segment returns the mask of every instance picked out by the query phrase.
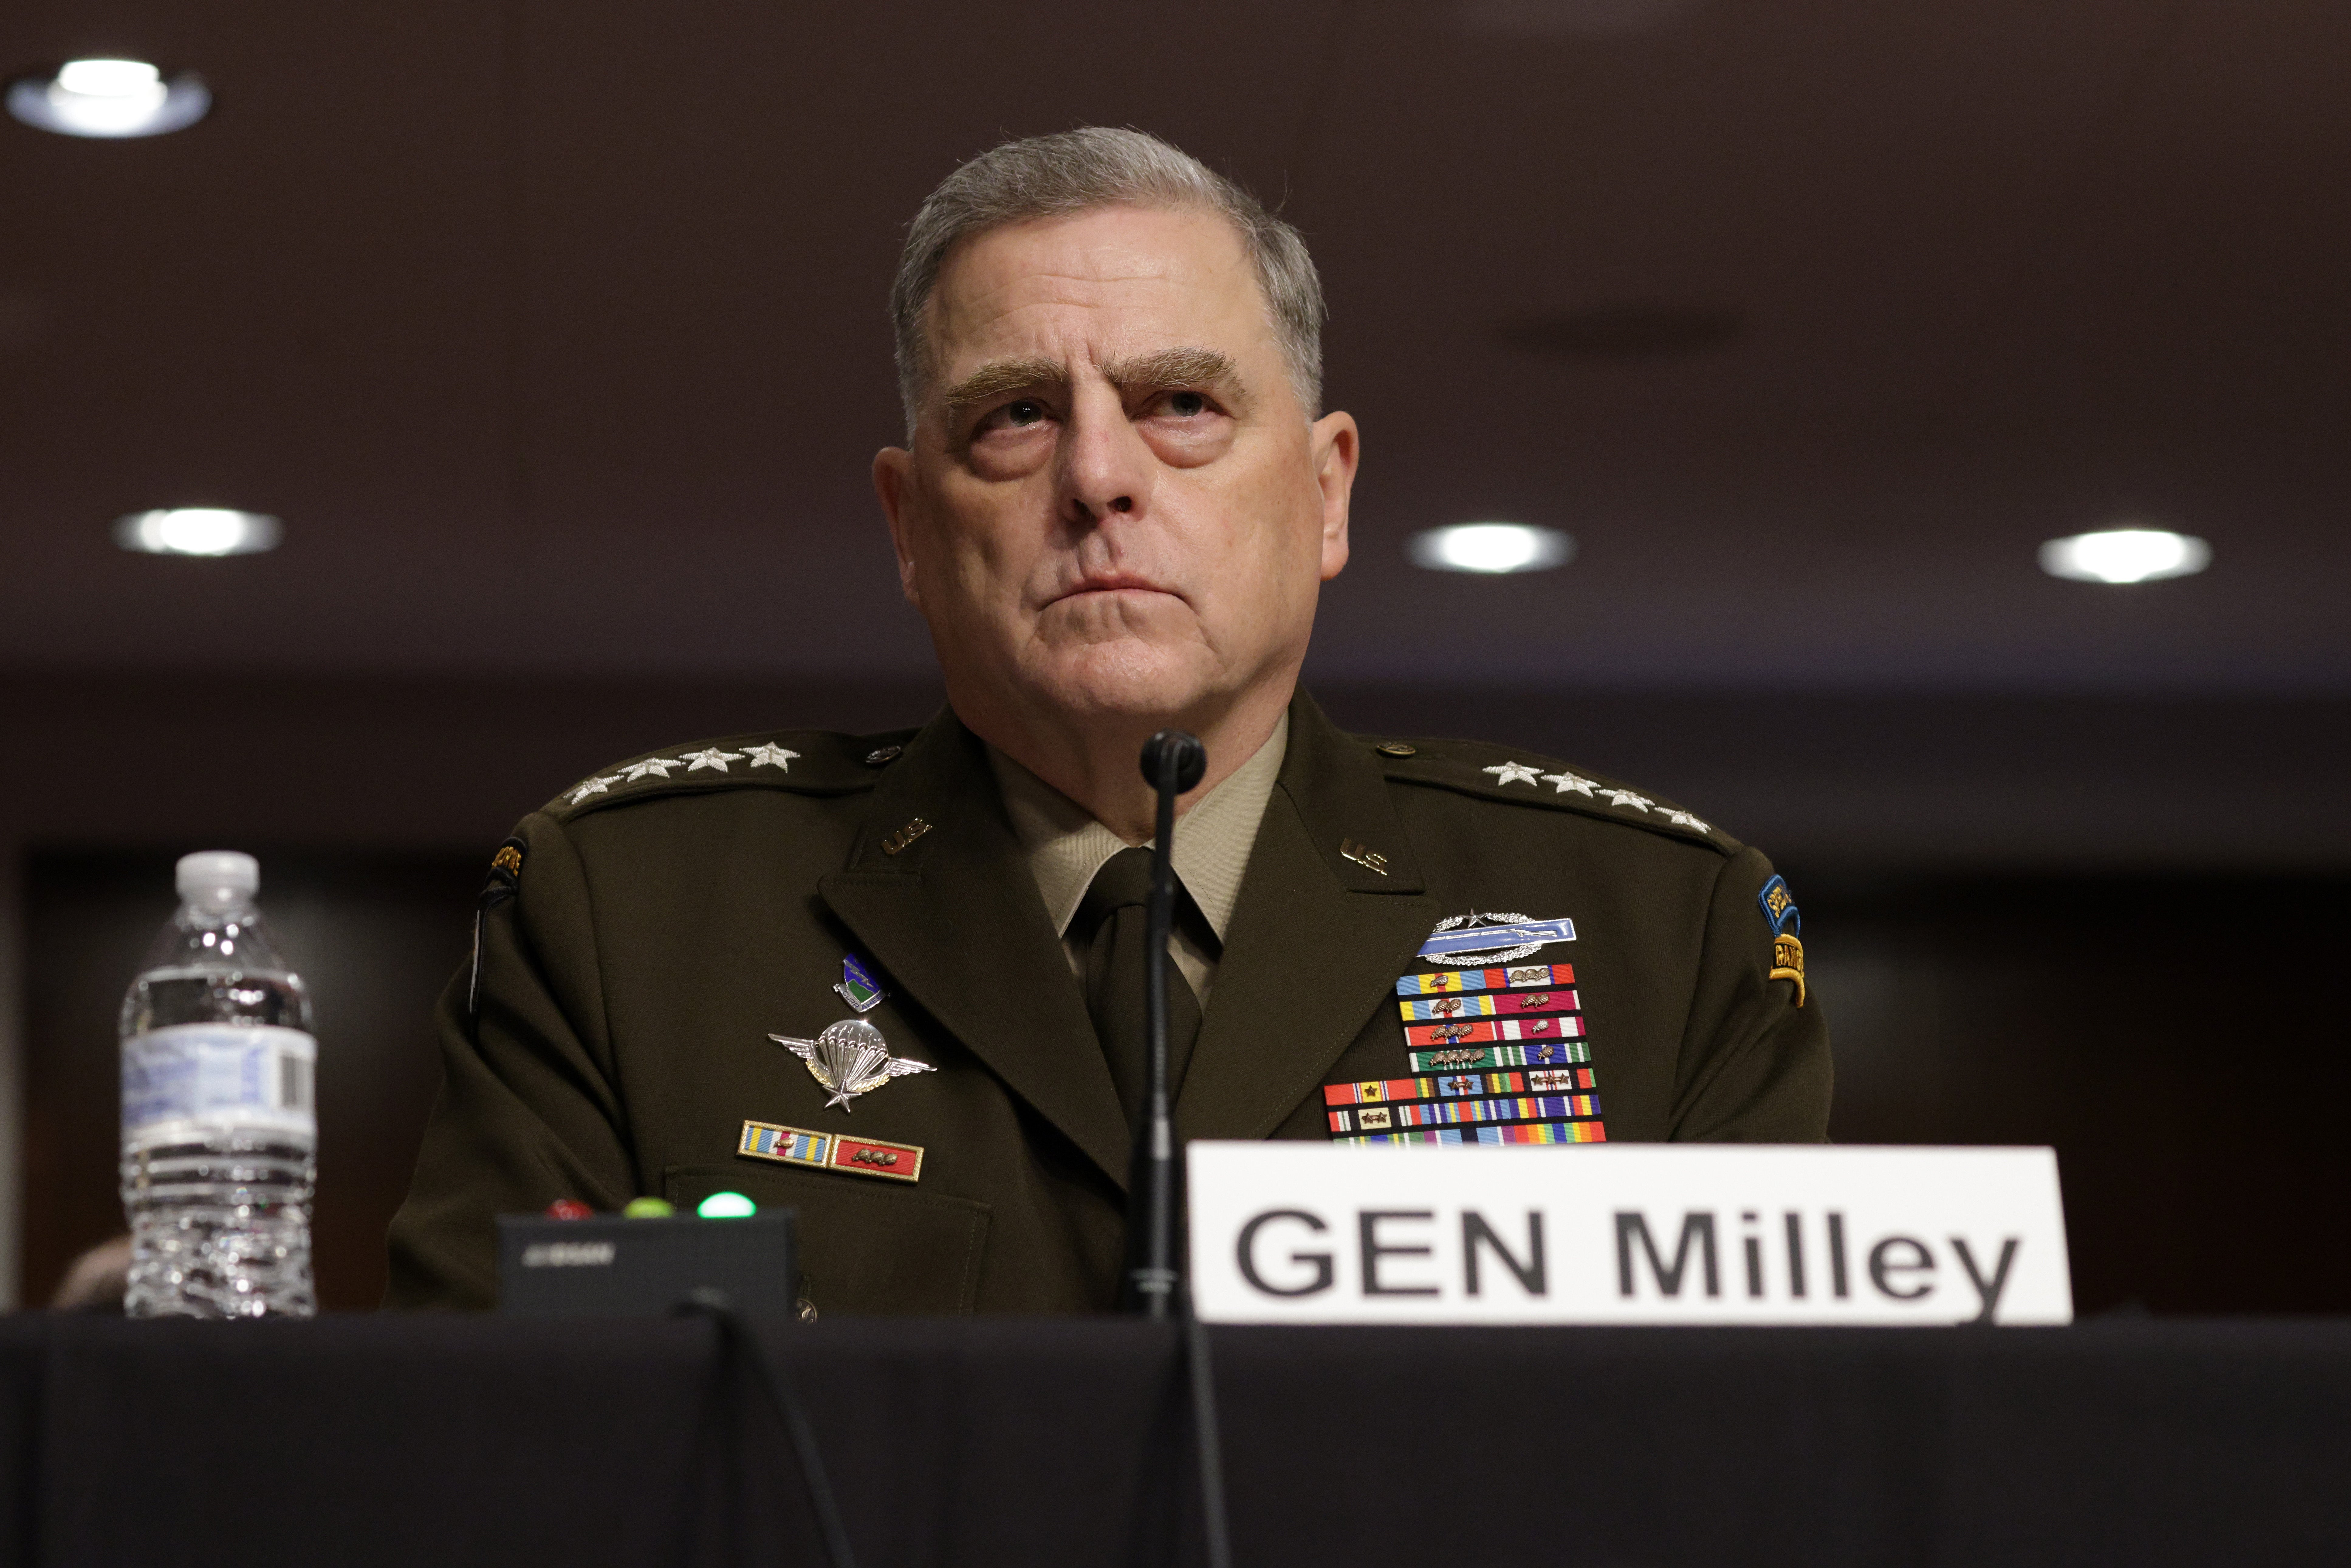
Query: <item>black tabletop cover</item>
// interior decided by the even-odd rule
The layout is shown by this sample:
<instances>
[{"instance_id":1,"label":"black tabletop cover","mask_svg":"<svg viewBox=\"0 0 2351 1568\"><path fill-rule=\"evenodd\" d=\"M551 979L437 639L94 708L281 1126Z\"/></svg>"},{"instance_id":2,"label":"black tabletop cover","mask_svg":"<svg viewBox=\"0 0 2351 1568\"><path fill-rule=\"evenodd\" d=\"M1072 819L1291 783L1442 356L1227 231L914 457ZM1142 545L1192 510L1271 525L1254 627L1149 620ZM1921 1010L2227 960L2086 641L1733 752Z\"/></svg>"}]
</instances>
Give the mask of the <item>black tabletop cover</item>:
<instances>
[{"instance_id":1,"label":"black tabletop cover","mask_svg":"<svg viewBox=\"0 0 2351 1568\"><path fill-rule=\"evenodd\" d=\"M2351 1324L2116 1322L2057 1330L1213 1330L1237 1563L1388 1564L1516 1561L1612 1568L1691 1564L2341 1563L2351 1560ZM708 1322L365 1316L267 1325L192 1324L32 1314L0 1320L0 1562L67 1565L804 1563L820 1561L792 1452ZM1170 1563L1199 1560L1176 1334L1128 1321L867 1321L781 1330L767 1342L810 1415L861 1564Z\"/></svg>"}]
</instances>

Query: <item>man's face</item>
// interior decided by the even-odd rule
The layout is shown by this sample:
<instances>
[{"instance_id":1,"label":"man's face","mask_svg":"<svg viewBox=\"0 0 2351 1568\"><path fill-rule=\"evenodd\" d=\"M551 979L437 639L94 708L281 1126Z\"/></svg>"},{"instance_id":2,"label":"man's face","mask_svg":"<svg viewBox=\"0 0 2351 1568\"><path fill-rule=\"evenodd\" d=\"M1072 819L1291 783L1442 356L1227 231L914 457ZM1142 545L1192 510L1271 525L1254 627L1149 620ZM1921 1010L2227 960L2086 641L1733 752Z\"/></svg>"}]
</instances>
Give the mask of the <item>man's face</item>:
<instances>
[{"instance_id":1,"label":"man's face","mask_svg":"<svg viewBox=\"0 0 2351 1568\"><path fill-rule=\"evenodd\" d=\"M931 301L932 377L911 450L885 449L874 467L908 599L925 614L957 711L983 730L1002 720L1112 717L1199 725L1228 710L1241 693L1288 688L1305 653L1320 584L1343 568L1356 433L1344 413L1311 423L1295 394L1239 236L1214 214L1119 206L989 232L951 252Z\"/></svg>"}]
</instances>

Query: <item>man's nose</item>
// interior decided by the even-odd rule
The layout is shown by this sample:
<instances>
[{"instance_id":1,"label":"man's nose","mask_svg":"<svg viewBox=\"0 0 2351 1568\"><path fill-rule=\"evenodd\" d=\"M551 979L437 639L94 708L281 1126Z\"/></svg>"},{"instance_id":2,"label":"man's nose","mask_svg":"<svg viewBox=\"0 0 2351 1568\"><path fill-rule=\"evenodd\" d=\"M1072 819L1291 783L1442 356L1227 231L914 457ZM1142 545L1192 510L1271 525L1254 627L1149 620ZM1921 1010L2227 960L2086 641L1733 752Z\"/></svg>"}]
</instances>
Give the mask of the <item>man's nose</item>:
<instances>
[{"instance_id":1,"label":"man's nose","mask_svg":"<svg viewBox=\"0 0 2351 1568\"><path fill-rule=\"evenodd\" d=\"M1061 507L1072 523L1096 522L1111 513L1136 513L1146 509L1155 463L1126 412L1118 390L1104 383L1081 389L1073 398L1059 456Z\"/></svg>"}]
</instances>

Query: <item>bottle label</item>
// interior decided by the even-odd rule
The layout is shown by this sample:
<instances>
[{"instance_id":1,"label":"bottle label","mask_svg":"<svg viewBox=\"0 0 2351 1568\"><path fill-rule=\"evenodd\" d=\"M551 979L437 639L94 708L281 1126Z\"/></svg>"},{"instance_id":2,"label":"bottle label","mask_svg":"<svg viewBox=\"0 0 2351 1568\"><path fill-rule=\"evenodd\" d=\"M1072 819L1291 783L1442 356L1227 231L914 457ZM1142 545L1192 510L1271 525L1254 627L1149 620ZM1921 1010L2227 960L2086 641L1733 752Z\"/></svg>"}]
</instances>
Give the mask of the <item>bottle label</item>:
<instances>
[{"instance_id":1,"label":"bottle label","mask_svg":"<svg viewBox=\"0 0 2351 1568\"><path fill-rule=\"evenodd\" d=\"M274 1026L196 1024L172 1026L132 1036L121 1047L121 1107L123 1148L129 1152L224 1132L264 1132L290 1135L305 1143L315 1142L315 1038L304 1031Z\"/></svg>"}]
</instances>

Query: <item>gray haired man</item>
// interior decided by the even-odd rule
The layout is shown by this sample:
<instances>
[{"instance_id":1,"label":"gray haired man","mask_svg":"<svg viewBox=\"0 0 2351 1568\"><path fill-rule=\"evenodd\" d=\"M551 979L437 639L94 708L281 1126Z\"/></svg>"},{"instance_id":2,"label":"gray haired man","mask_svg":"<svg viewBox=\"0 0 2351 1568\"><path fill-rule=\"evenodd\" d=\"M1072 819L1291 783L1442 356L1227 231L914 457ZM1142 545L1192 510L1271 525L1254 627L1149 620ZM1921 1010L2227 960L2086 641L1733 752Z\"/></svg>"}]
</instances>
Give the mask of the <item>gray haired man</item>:
<instances>
[{"instance_id":1,"label":"gray haired man","mask_svg":"<svg viewBox=\"0 0 2351 1568\"><path fill-rule=\"evenodd\" d=\"M1142 132L1093 129L1004 144L955 171L915 215L891 298L907 437L872 465L904 591L929 625L950 705L921 729L865 736L778 730L662 749L590 776L526 819L493 862L472 961L439 1009L447 1082L392 1242L394 1302L486 1304L493 1294L490 1217L568 1198L611 1209L642 1194L684 1205L727 1188L799 1211L810 1303L822 1312L1081 1311L1113 1301L1140 1069L1141 902L1152 806L1135 759L1152 731L1182 727L1207 742L1207 775L1182 803L1170 1046L1181 1135L1433 1144L1822 1138L1831 1090L1826 1027L1805 987L1798 908L1765 860L1687 810L1557 759L1482 743L1343 734L1297 686L1322 585L1343 570L1359 435L1352 416L1320 409L1322 291L1301 237L1233 183Z\"/></svg>"}]
</instances>

